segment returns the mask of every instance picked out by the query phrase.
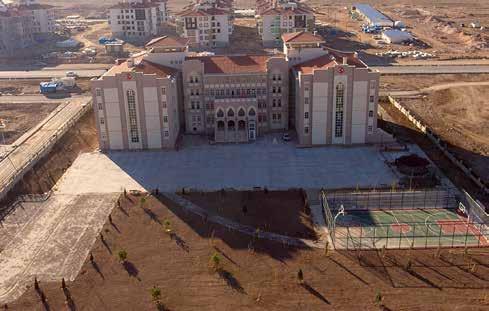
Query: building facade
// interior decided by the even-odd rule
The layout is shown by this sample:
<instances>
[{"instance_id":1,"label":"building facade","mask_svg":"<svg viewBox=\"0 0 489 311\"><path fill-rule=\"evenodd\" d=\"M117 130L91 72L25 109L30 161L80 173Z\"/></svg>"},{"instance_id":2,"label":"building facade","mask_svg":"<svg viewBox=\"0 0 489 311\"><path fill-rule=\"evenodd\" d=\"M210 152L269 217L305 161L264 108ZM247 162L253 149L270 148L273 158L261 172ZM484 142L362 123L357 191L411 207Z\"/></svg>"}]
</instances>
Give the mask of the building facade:
<instances>
[{"instance_id":1,"label":"building facade","mask_svg":"<svg viewBox=\"0 0 489 311\"><path fill-rule=\"evenodd\" d=\"M123 63L116 65L92 84L95 111L101 149L133 149L174 148L180 133L202 135L217 143L230 143L251 142L268 132L285 132L295 129L299 145L303 146L364 144L386 141L387 137L377 126L377 113L379 73L371 70L359 59L356 53L346 53L324 47L324 40L315 34L304 32L283 34L284 54L264 55L211 55L188 52L187 39L166 36L152 40L146 46L147 50Z\"/></svg>"},{"instance_id":2,"label":"building facade","mask_svg":"<svg viewBox=\"0 0 489 311\"><path fill-rule=\"evenodd\" d=\"M92 81L92 95L100 146L102 150L167 149L175 148L176 142L180 133L181 121L181 113L179 104L180 90L179 72L172 68L150 62L141 58L136 59L125 62L113 67L99 79Z\"/></svg>"},{"instance_id":3,"label":"building facade","mask_svg":"<svg viewBox=\"0 0 489 311\"><path fill-rule=\"evenodd\" d=\"M366 64L361 61L356 53L346 53L322 47L323 38L310 34L299 33L283 35L284 47L287 57L291 63L291 74L293 81L293 91L294 103L291 109L295 116L294 124L299 144L306 146L339 144L343 145L373 143L377 142L383 133L377 126L377 113L379 78L381 73L369 69Z\"/></svg>"},{"instance_id":4,"label":"building facade","mask_svg":"<svg viewBox=\"0 0 489 311\"><path fill-rule=\"evenodd\" d=\"M303 3L299 2L275 0L259 0L257 2L256 15L258 32L265 47L276 47L282 45L281 36L285 33L291 33L305 31L313 31L315 22L315 17L312 9Z\"/></svg>"},{"instance_id":5,"label":"building facade","mask_svg":"<svg viewBox=\"0 0 489 311\"><path fill-rule=\"evenodd\" d=\"M38 4L34 1L24 1L12 3L7 5L0 1L0 57L11 57L16 55L21 50L35 45L37 41L51 34L55 31L55 14L54 7L47 5Z\"/></svg>"},{"instance_id":6,"label":"building facade","mask_svg":"<svg viewBox=\"0 0 489 311\"><path fill-rule=\"evenodd\" d=\"M205 134L217 142L243 142L252 141L262 134L272 131L283 131L288 129L288 66L284 57L272 57L264 55L231 55L229 56L216 56L188 57L185 61L183 67L183 78L185 121L187 133L198 134Z\"/></svg>"},{"instance_id":7,"label":"building facade","mask_svg":"<svg viewBox=\"0 0 489 311\"><path fill-rule=\"evenodd\" d=\"M176 16L176 31L181 36L189 39L189 46L196 49L205 48L209 48L224 47L229 45L229 38L233 31L233 24L234 20L230 2L217 0L203 0L187 7Z\"/></svg>"},{"instance_id":8,"label":"building facade","mask_svg":"<svg viewBox=\"0 0 489 311\"><path fill-rule=\"evenodd\" d=\"M113 36L127 41L138 42L147 42L150 38L158 35L161 29L161 24L167 20L167 5L166 0L128 0L130 1L120 3L109 8L109 23Z\"/></svg>"}]
</instances>

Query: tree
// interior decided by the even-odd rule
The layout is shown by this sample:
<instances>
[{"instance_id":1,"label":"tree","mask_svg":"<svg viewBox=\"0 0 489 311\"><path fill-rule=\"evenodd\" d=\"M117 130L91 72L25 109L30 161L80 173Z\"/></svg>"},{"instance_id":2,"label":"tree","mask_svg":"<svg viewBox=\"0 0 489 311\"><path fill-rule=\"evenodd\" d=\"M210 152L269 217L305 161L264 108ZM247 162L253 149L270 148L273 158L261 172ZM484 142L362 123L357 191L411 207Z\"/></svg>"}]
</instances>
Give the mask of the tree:
<instances>
[{"instance_id":1,"label":"tree","mask_svg":"<svg viewBox=\"0 0 489 311\"><path fill-rule=\"evenodd\" d=\"M128 254L127 253L125 250L119 250L118 254L118 258L121 263L124 263L127 259Z\"/></svg>"},{"instance_id":2,"label":"tree","mask_svg":"<svg viewBox=\"0 0 489 311\"><path fill-rule=\"evenodd\" d=\"M381 290L378 290L375 297L375 303L378 305L382 305L383 299L383 297L380 291Z\"/></svg>"},{"instance_id":3,"label":"tree","mask_svg":"<svg viewBox=\"0 0 489 311\"><path fill-rule=\"evenodd\" d=\"M220 264L221 260L219 255L218 253L214 253L211 257L210 259L210 263L211 263L213 269L216 271L220 268Z\"/></svg>"},{"instance_id":4,"label":"tree","mask_svg":"<svg viewBox=\"0 0 489 311\"><path fill-rule=\"evenodd\" d=\"M170 234L172 233L171 222L169 220L165 220L163 224L164 231L165 233Z\"/></svg>"},{"instance_id":5,"label":"tree","mask_svg":"<svg viewBox=\"0 0 489 311\"><path fill-rule=\"evenodd\" d=\"M159 287L153 286L150 291L151 292L152 300L157 304L158 304L161 298L161 291Z\"/></svg>"},{"instance_id":6,"label":"tree","mask_svg":"<svg viewBox=\"0 0 489 311\"><path fill-rule=\"evenodd\" d=\"M302 269L299 269L298 274L297 272L297 276L299 284L301 284L301 286L304 282L304 278Z\"/></svg>"}]
</instances>

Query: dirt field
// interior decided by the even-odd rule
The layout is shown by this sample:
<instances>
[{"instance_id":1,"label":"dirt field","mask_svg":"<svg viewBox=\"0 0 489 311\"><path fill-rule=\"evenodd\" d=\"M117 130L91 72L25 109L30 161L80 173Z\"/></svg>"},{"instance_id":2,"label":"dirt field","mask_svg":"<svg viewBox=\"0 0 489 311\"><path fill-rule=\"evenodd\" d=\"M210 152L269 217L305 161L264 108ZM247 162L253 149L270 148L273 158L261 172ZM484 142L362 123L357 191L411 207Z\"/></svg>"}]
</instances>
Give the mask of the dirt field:
<instances>
[{"instance_id":1,"label":"dirt field","mask_svg":"<svg viewBox=\"0 0 489 311\"><path fill-rule=\"evenodd\" d=\"M454 0L449 0L435 5L432 1L423 0L405 1L396 1L390 0L384 1L372 0L363 2L372 4L372 5L394 20L400 20L404 22L409 30L422 42L428 46L407 46L394 44L379 45L371 34L362 33L360 27L365 21L351 19L346 9L356 2L352 1L331 1L327 3L317 0L310 0L306 2L317 11L317 22L328 25L326 35L328 44L339 49L352 50L361 50L363 58L381 63L398 62L416 62L413 58L395 59L375 56L375 53L382 52L393 49L401 51L418 50L434 54L440 59L469 58L482 58L488 56L489 33L486 29L482 30L459 26L464 22L467 26L470 22L479 21L483 27L489 25L489 5L485 2L472 0L462 2Z\"/></svg>"},{"instance_id":2,"label":"dirt field","mask_svg":"<svg viewBox=\"0 0 489 311\"><path fill-rule=\"evenodd\" d=\"M443 173L446 176L450 179L452 183L460 189L464 189L479 200L485 205L489 205L489 196L482 194L479 187L476 185L437 148L433 146L432 142L422 133L400 112L392 105L385 101L381 101L379 109L382 117L379 121L379 127L390 133L393 133L398 140L401 141L416 143L421 148Z\"/></svg>"},{"instance_id":3,"label":"dirt field","mask_svg":"<svg viewBox=\"0 0 489 311\"><path fill-rule=\"evenodd\" d=\"M452 146L452 150L473 167L474 171L486 181L489 181L489 137L486 136L489 131L489 107L486 100L489 91L489 87L485 86L470 86L468 87L458 87L434 92L425 98L415 99L401 99L400 102L408 108L415 112L426 123L430 125L435 131L439 135Z\"/></svg>"},{"instance_id":4,"label":"dirt field","mask_svg":"<svg viewBox=\"0 0 489 311\"><path fill-rule=\"evenodd\" d=\"M284 191L270 191L266 194L261 191L249 191L243 192L235 191L231 191L204 193L192 193L184 195L185 198L213 213L243 224L252 226L264 231L268 231L280 234L309 239L316 239L316 235L313 228L310 216L310 210L305 201L302 191L298 190ZM245 206L246 213L242 212Z\"/></svg>"},{"instance_id":5,"label":"dirt field","mask_svg":"<svg viewBox=\"0 0 489 311\"><path fill-rule=\"evenodd\" d=\"M433 310L483 310L489 307L488 287L489 274L488 249L469 250L469 255L464 256L463 251L443 251L437 259L434 250L422 251L387 251L383 256L377 252L347 253L334 253L327 258L321 250L293 248L270 242L258 241L217 227L213 227L164 199L147 198L142 207L140 197L130 197L130 201L122 199L121 208L115 208L112 214L112 224L106 223L103 230L104 243L98 238L93 248L93 262L86 261L79 276L73 283L67 282L67 291L71 305L80 310L155 310L150 290L154 285L161 290L162 310L377 310L376 297L379 292L386 310L425 310L427 305ZM65 297L59 283L40 282L40 288L47 299L45 305L52 310L66 309ZM20 299L8 306L8 310L39 310L43 305L32 286ZM120 264L117 257L120 250L127 251L127 262ZM215 253L219 259L217 270L212 267L210 257ZM298 285L297 274L300 268L304 273L304 285ZM164 232L161 224L168 221L173 237Z\"/></svg>"},{"instance_id":6,"label":"dirt field","mask_svg":"<svg viewBox=\"0 0 489 311\"><path fill-rule=\"evenodd\" d=\"M24 80L0 80L0 93L6 95L10 94L11 95L34 94L39 94L40 91L39 86L40 82L46 81L46 79L26 79ZM90 79L86 78L78 78L76 81L76 87L70 92L75 93L82 93L89 92L91 88L90 83Z\"/></svg>"},{"instance_id":7,"label":"dirt field","mask_svg":"<svg viewBox=\"0 0 489 311\"><path fill-rule=\"evenodd\" d=\"M380 78L380 91L404 91L417 90L438 84L442 84L454 82L470 82L489 81L489 74L442 74L438 75L382 75Z\"/></svg>"},{"instance_id":8,"label":"dirt field","mask_svg":"<svg viewBox=\"0 0 489 311\"><path fill-rule=\"evenodd\" d=\"M40 103L36 104L28 103L11 103L13 104L0 103L1 119L5 121L6 129L2 131L4 137L0 137L0 144L3 144L3 138L5 139L5 144L11 144L17 139L48 116L60 103Z\"/></svg>"}]
</instances>

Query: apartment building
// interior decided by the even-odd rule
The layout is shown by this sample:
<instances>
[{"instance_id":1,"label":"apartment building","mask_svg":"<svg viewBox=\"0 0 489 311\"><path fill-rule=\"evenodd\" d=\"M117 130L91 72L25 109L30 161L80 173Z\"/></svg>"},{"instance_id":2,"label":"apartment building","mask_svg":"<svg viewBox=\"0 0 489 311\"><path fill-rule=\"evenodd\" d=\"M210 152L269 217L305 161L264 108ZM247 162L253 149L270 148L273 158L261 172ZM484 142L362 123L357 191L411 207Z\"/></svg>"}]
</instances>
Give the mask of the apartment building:
<instances>
[{"instance_id":1,"label":"apartment building","mask_svg":"<svg viewBox=\"0 0 489 311\"><path fill-rule=\"evenodd\" d=\"M113 36L127 41L138 42L147 42L150 38L158 35L161 29L161 23L167 21L167 5L166 0L127 0L109 8L109 17L108 22L111 28Z\"/></svg>"},{"instance_id":2,"label":"apartment building","mask_svg":"<svg viewBox=\"0 0 489 311\"><path fill-rule=\"evenodd\" d=\"M281 34L305 31L313 31L315 22L315 18L313 10L303 3L299 2L280 0L257 0L256 15L258 32L262 39L263 46L268 47L274 47L281 46Z\"/></svg>"},{"instance_id":3,"label":"apartment building","mask_svg":"<svg viewBox=\"0 0 489 311\"><path fill-rule=\"evenodd\" d=\"M233 31L233 14L231 2L219 0L202 0L187 7L176 16L176 31L181 36L189 39L189 46L194 49L224 47L229 45L229 38Z\"/></svg>"},{"instance_id":4,"label":"apartment building","mask_svg":"<svg viewBox=\"0 0 489 311\"><path fill-rule=\"evenodd\" d=\"M354 53L341 52L324 47L324 40L316 34L305 32L283 34L284 54L264 55L206 55L188 51L188 39L165 36L150 41L146 46L146 51L112 68L103 76L92 83L95 112L101 149L133 149L174 148L180 133L203 135L218 143L250 142L269 132L283 132L296 129L299 145L306 146L340 144L344 145L372 143L389 140L389 136L377 128L377 111L379 80L379 72L370 70Z\"/></svg>"},{"instance_id":5,"label":"apartment building","mask_svg":"<svg viewBox=\"0 0 489 311\"><path fill-rule=\"evenodd\" d=\"M8 57L15 56L20 50L25 49L33 45L42 37L51 34L55 29L54 24L55 18L54 7L47 5L38 4L34 1L23 1L6 4L0 1L0 57Z\"/></svg>"},{"instance_id":6,"label":"apartment building","mask_svg":"<svg viewBox=\"0 0 489 311\"><path fill-rule=\"evenodd\" d=\"M186 133L195 134L205 134L217 142L243 142L252 141L262 134L272 131L283 131L288 129L288 66L284 56L250 55L226 55L217 56L188 57L183 64L183 80Z\"/></svg>"},{"instance_id":7,"label":"apartment building","mask_svg":"<svg viewBox=\"0 0 489 311\"><path fill-rule=\"evenodd\" d=\"M140 56L114 66L100 78L92 81L92 92L96 122L101 150L162 149L171 149L175 147L176 141L180 133L181 121L181 113L179 109L181 81L179 71L173 68L151 62Z\"/></svg>"},{"instance_id":8,"label":"apartment building","mask_svg":"<svg viewBox=\"0 0 489 311\"><path fill-rule=\"evenodd\" d=\"M284 50L287 58L291 65L291 79L293 79L293 92L294 102L291 110L295 116L294 125L296 130L299 143L305 146L339 144L362 144L379 142L384 136L387 141L387 135L377 128L377 111L379 82L380 72L369 69L358 57L357 53L346 53L323 47L324 42L322 38L313 34L303 33L283 34Z\"/></svg>"}]
</instances>

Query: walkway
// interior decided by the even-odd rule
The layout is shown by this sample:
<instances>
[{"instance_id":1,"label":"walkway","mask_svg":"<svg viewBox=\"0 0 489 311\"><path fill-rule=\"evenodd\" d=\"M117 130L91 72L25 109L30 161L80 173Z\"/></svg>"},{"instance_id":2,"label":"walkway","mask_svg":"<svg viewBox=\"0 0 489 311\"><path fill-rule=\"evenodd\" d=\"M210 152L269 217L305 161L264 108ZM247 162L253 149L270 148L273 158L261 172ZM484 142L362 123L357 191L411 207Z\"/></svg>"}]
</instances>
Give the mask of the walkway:
<instances>
[{"instance_id":1,"label":"walkway","mask_svg":"<svg viewBox=\"0 0 489 311\"><path fill-rule=\"evenodd\" d=\"M417 90L403 91L381 91L379 96L387 96L389 95L395 97L407 97L418 96L426 94L431 92L438 91L451 88L467 86L489 86L489 81L480 81L478 82L455 82L439 84Z\"/></svg>"}]
</instances>

